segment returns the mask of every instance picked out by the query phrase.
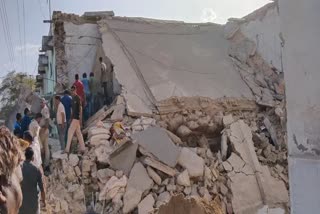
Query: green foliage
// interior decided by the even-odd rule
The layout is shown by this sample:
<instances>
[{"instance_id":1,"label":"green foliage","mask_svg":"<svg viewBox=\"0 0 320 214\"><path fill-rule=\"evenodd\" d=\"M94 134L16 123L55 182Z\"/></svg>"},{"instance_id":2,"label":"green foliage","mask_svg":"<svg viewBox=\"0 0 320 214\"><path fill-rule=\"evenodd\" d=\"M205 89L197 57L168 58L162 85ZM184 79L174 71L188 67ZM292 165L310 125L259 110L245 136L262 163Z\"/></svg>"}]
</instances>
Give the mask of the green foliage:
<instances>
[{"instance_id":1,"label":"green foliage","mask_svg":"<svg viewBox=\"0 0 320 214\"><path fill-rule=\"evenodd\" d=\"M13 71L7 74L4 78L0 84L0 119L6 119L5 117L9 114L17 103L19 98L20 93L26 90L34 90L35 88L35 78L30 75Z\"/></svg>"}]
</instances>

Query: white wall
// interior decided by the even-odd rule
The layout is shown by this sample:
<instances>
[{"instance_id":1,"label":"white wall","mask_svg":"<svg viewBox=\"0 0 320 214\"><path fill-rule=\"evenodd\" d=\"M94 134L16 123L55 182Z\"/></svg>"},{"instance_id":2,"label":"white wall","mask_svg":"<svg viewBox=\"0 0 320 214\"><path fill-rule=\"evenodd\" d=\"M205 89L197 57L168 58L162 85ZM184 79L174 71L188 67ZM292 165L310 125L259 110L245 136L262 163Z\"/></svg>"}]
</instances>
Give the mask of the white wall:
<instances>
[{"instance_id":1,"label":"white wall","mask_svg":"<svg viewBox=\"0 0 320 214\"><path fill-rule=\"evenodd\" d=\"M281 30L285 41L283 61L284 63L286 91L287 117L287 127L289 154L289 168L291 207L291 213L303 213L305 214L318 213L320 209L320 139L320 56L319 52L320 48L319 38L320 32L320 15L319 11L320 7L320 0L281 0L279 3L281 26Z\"/></svg>"},{"instance_id":2,"label":"white wall","mask_svg":"<svg viewBox=\"0 0 320 214\"><path fill-rule=\"evenodd\" d=\"M100 34L98 30L97 24L85 24L77 25L70 22L64 22L64 29L66 34L65 45L65 49L66 55L69 85L70 87L73 83L75 74L79 74L81 79L83 73L87 73L89 77L89 73L93 71L97 49L97 45L101 45L101 38Z\"/></svg>"},{"instance_id":3,"label":"white wall","mask_svg":"<svg viewBox=\"0 0 320 214\"><path fill-rule=\"evenodd\" d=\"M279 36L280 32L280 20L278 10L276 6L267 11L264 17L255 19L255 20L245 23L241 26L241 30L244 34L246 36L251 40L256 42L257 46L257 50L260 55L268 62L280 71L282 70L281 61L281 41Z\"/></svg>"}]
</instances>

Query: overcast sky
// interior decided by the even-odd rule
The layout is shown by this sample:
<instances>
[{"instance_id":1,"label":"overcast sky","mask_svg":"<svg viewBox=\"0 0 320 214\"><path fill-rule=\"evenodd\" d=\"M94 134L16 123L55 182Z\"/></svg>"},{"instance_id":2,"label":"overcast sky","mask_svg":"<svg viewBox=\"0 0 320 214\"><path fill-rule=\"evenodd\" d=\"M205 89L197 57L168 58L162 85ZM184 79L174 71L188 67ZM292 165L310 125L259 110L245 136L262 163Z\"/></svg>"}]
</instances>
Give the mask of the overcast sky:
<instances>
[{"instance_id":1,"label":"overcast sky","mask_svg":"<svg viewBox=\"0 0 320 214\"><path fill-rule=\"evenodd\" d=\"M86 11L113 10L117 16L135 16L161 19L178 20L189 22L213 22L223 24L231 17L240 18L265 5L270 0L51 0L51 4L52 10L58 10L69 13L82 14ZM3 2L5 3L8 23L12 45L12 51L14 55L14 66L11 64L4 34L3 23L3 16L0 16L0 77L4 76L7 72L14 69L36 75L36 71L38 51L41 45L42 34L47 36L49 25L43 23L43 19L48 19L49 15L48 2L45 0L0 0L0 15L4 13L4 7ZM26 56L26 65L23 67L22 56ZM23 17L25 18L25 38L24 33ZM23 1L24 1L25 13L23 16ZM24 53L24 45L26 48L26 53Z\"/></svg>"}]
</instances>

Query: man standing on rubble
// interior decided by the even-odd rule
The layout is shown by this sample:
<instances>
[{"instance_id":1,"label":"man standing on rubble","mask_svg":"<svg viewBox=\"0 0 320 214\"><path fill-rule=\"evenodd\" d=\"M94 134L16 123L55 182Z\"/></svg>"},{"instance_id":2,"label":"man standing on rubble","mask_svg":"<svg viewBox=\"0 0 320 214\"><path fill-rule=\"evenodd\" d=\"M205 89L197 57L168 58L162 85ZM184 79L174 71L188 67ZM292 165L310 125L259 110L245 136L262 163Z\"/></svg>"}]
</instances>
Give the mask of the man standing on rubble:
<instances>
[{"instance_id":1,"label":"man standing on rubble","mask_svg":"<svg viewBox=\"0 0 320 214\"><path fill-rule=\"evenodd\" d=\"M81 81L84 87L84 90L86 102L86 106L84 106L83 116L84 122L89 118L89 113L90 99L91 93L90 95L89 81L87 77L87 74L85 73L84 72L82 77L83 77Z\"/></svg>"},{"instance_id":2,"label":"man standing on rubble","mask_svg":"<svg viewBox=\"0 0 320 214\"><path fill-rule=\"evenodd\" d=\"M113 65L110 63L107 64L111 66L108 66L108 68L105 62L104 63L102 57L99 58L99 59L101 66L101 87L102 85L105 101L104 105L105 104L110 105L112 101L113 91Z\"/></svg>"},{"instance_id":3,"label":"man standing on rubble","mask_svg":"<svg viewBox=\"0 0 320 214\"><path fill-rule=\"evenodd\" d=\"M67 153L67 155L70 151L71 142L75 132L77 132L76 133L80 148L80 153L84 153L85 149L84 139L83 138L81 130L82 118L82 105L80 97L77 94L76 86L74 84L71 88L72 98L72 118L70 126L68 131L68 135L67 144L64 153Z\"/></svg>"},{"instance_id":4,"label":"man standing on rubble","mask_svg":"<svg viewBox=\"0 0 320 214\"><path fill-rule=\"evenodd\" d=\"M45 197L45 192L42 177L42 175L40 171L37 167L32 164L32 160L34 159L34 153L33 149L30 147L26 149L25 153L25 157L26 159L23 164L22 169L23 180L21 184L21 185L23 196L22 206L20 207L19 214L40 214L39 195L38 188L40 189L41 193L41 198L44 206L46 206Z\"/></svg>"},{"instance_id":5,"label":"man standing on rubble","mask_svg":"<svg viewBox=\"0 0 320 214\"><path fill-rule=\"evenodd\" d=\"M22 118L21 125L21 134L19 135L23 136L24 132L28 130L29 128L30 123L31 123L30 112L29 108L25 108L24 111L24 117Z\"/></svg>"},{"instance_id":6,"label":"man standing on rubble","mask_svg":"<svg viewBox=\"0 0 320 214\"><path fill-rule=\"evenodd\" d=\"M65 109L66 121L67 121L66 124L65 141L65 145L64 143L65 146L67 142L67 135L68 131L71 121L71 117L72 101L72 97L70 96L70 92L67 90L64 91L64 95L61 99L61 102L63 105Z\"/></svg>"},{"instance_id":7,"label":"man standing on rubble","mask_svg":"<svg viewBox=\"0 0 320 214\"><path fill-rule=\"evenodd\" d=\"M49 135L50 114L50 111L47 105L46 104L46 100L44 99L42 99L41 105L41 109L42 119L40 123L39 140L42 147L42 154L44 154L44 166L46 169L49 165L50 157L50 152L48 143Z\"/></svg>"},{"instance_id":8,"label":"man standing on rubble","mask_svg":"<svg viewBox=\"0 0 320 214\"><path fill-rule=\"evenodd\" d=\"M37 113L35 117L31 122L29 126L29 130L31 135L33 138L37 138L39 139L40 123L42 118L42 114L41 113Z\"/></svg>"},{"instance_id":9,"label":"man standing on rubble","mask_svg":"<svg viewBox=\"0 0 320 214\"><path fill-rule=\"evenodd\" d=\"M97 97L99 90L99 83L95 76L93 72L90 73L89 85L91 96L90 102L89 104L89 108L90 116L91 116L101 107L96 105L98 105L97 98L99 97Z\"/></svg>"},{"instance_id":10,"label":"man standing on rubble","mask_svg":"<svg viewBox=\"0 0 320 214\"><path fill-rule=\"evenodd\" d=\"M14 125L14 131L13 131L15 136L19 137L17 138L22 138L21 131L21 125L22 115L19 113L17 113L16 116L16 121Z\"/></svg>"},{"instance_id":11,"label":"man standing on rubble","mask_svg":"<svg viewBox=\"0 0 320 214\"><path fill-rule=\"evenodd\" d=\"M75 76L75 81L73 85L75 86L77 95L80 97L83 108L84 107L86 106L86 102L85 97L84 87L83 83L79 80L79 76L77 73Z\"/></svg>"},{"instance_id":12,"label":"man standing on rubble","mask_svg":"<svg viewBox=\"0 0 320 214\"><path fill-rule=\"evenodd\" d=\"M61 147L61 150L64 150L65 148L65 143L66 121L67 123L66 118L65 109L62 103L61 104L61 99L59 95L55 96L55 104L57 111L56 116L56 120L58 128L59 139Z\"/></svg>"}]
</instances>

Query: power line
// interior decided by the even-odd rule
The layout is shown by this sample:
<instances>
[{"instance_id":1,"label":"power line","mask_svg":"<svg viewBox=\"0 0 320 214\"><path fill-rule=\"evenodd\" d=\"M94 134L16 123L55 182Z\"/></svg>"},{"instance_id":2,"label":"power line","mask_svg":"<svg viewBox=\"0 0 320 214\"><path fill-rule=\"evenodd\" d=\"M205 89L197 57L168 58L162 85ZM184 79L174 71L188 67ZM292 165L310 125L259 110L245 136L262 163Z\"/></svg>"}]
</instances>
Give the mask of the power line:
<instances>
[{"instance_id":1,"label":"power line","mask_svg":"<svg viewBox=\"0 0 320 214\"><path fill-rule=\"evenodd\" d=\"M6 45L8 50L9 59L11 63L13 68L15 67L15 63L14 65L15 60L13 48L13 46L11 34L9 26L8 18L7 14L7 10L6 5L4 0L1 0L0 14L2 18L2 23L4 32L5 40ZM1 9L2 7L2 11Z\"/></svg>"},{"instance_id":2,"label":"power line","mask_svg":"<svg viewBox=\"0 0 320 214\"><path fill-rule=\"evenodd\" d=\"M23 69L25 69L23 54L22 38L21 37L21 26L20 21L21 23L20 14L19 0L16 0L17 4L17 8L18 20L19 38L20 46L21 47L20 51L21 57L21 64Z\"/></svg>"},{"instance_id":3,"label":"power line","mask_svg":"<svg viewBox=\"0 0 320 214\"><path fill-rule=\"evenodd\" d=\"M25 6L24 1L26 0L22 0L23 14L23 28L24 40L23 38L24 42L23 40L24 46L23 45L24 49L24 53L25 69L27 69L28 63L26 59L26 31L25 24L26 20L25 15ZM26 73L26 70L25 71Z\"/></svg>"}]
</instances>

